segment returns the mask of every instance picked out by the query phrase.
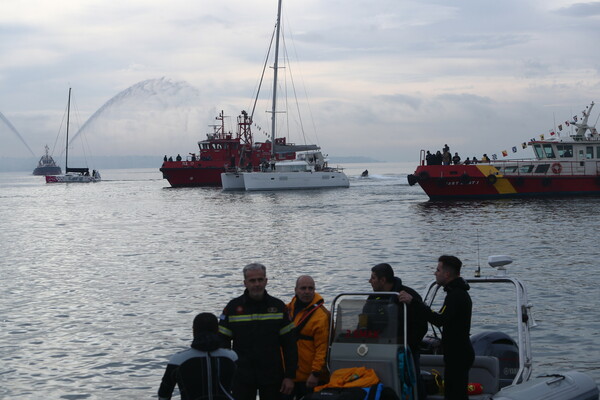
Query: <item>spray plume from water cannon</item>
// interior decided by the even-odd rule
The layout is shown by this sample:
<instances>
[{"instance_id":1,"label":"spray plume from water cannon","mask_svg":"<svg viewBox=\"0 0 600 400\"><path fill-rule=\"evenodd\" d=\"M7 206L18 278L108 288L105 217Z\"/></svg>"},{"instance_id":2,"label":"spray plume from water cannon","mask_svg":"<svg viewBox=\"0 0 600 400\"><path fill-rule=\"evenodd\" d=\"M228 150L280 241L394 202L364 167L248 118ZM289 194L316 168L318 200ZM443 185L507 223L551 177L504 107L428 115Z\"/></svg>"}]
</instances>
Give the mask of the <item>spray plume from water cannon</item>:
<instances>
[{"instance_id":1,"label":"spray plume from water cannon","mask_svg":"<svg viewBox=\"0 0 600 400\"><path fill-rule=\"evenodd\" d=\"M9 128L20 140L26 147L28 149L32 156L36 156L35 154L26 142L22 136L7 118L0 112L0 118Z\"/></svg>"}]
</instances>

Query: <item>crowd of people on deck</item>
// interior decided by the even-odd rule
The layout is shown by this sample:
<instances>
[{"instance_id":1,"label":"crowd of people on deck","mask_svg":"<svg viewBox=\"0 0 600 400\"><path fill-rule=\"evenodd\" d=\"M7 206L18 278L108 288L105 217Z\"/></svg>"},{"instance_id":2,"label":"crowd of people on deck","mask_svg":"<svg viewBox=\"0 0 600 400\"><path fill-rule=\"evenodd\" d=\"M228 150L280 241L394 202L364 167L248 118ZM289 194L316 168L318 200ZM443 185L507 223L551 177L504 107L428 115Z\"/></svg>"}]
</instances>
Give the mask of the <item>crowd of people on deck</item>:
<instances>
[{"instance_id":1,"label":"crowd of people on deck","mask_svg":"<svg viewBox=\"0 0 600 400\"><path fill-rule=\"evenodd\" d=\"M485 154L478 160L476 156L474 156L471 158L467 157L461 164L461 158L457 152L454 153L454 155L451 154L449 146L445 144L442 150L439 150L432 154L429 150L426 151L425 160L427 165L456 165L463 164L465 165L483 163L489 163L490 161L489 157Z\"/></svg>"},{"instance_id":2,"label":"crowd of people on deck","mask_svg":"<svg viewBox=\"0 0 600 400\"><path fill-rule=\"evenodd\" d=\"M327 386L330 377L327 365L329 339L330 315L312 277L303 274L296 279L293 298L287 304L265 291L268 281L266 267L258 262L243 267L244 294L229 301L218 319L214 314L205 312L196 315L193 321L193 340L189 349L172 356L168 363L158 393L159 399L170 399L177 385L182 399L256 400L258 394L261 400L288 400L311 399L311 393ZM426 395L420 372L420 344L427 331L427 322L442 328L441 344L444 350L444 371L445 399L467 399L468 373L474 359L474 352L469 338L472 304L468 293L469 285L459 276L462 264L457 257L445 255L439 257L435 274L436 282L445 288L446 297L439 313L430 309L416 291L404 284L387 262L372 267L369 282L374 292L366 301L383 300L398 304L407 303L407 343L413 354L419 400L425 399ZM398 306L398 335L403 337L403 308ZM380 296L376 292L389 292ZM383 394L379 399L388 400Z\"/></svg>"}]
</instances>

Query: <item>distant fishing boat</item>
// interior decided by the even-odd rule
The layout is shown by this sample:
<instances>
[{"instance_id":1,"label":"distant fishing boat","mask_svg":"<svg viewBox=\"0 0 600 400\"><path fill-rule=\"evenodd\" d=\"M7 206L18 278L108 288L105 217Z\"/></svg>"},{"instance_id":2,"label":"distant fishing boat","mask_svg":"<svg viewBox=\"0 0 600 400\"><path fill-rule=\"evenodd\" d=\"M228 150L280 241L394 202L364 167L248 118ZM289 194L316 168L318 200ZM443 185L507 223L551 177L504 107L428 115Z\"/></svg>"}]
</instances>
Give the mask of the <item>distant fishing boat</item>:
<instances>
[{"instance_id":1,"label":"distant fishing boat","mask_svg":"<svg viewBox=\"0 0 600 400\"><path fill-rule=\"evenodd\" d=\"M45 153L40 159L37 166L34 170L32 175L58 175L62 174L61 167L57 165L51 155L49 155L49 147L45 144Z\"/></svg>"},{"instance_id":2,"label":"distant fishing boat","mask_svg":"<svg viewBox=\"0 0 600 400\"><path fill-rule=\"evenodd\" d=\"M100 172L94 169L91 175L88 168L68 168L68 161L69 135L70 116L71 88L69 88L67 111L66 136L65 157L65 174L45 175L46 183L78 183L97 182L101 180Z\"/></svg>"},{"instance_id":3,"label":"distant fishing boat","mask_svg":"<svg viewBox=\"0 0 600 400\"><path fill-rule=\"evenodd\" d=\"M264 160L258 170L251 171L240 169L221 173L221 178L223 190L243 190L250 191L273 190L286 190L349 187L349 179L340 168L330 167L327 161L317 145L310 145L312 149L297 154L295 159L278 161L275 152L275 146L272 150L270 161ZM277 138L276 131L277 102L279 45L281 30L281 18L282 0L279 0L276 25L273 76L273 92L271 110L271 142L276 143L282 138Z\"/></svg>"}]
</instances>

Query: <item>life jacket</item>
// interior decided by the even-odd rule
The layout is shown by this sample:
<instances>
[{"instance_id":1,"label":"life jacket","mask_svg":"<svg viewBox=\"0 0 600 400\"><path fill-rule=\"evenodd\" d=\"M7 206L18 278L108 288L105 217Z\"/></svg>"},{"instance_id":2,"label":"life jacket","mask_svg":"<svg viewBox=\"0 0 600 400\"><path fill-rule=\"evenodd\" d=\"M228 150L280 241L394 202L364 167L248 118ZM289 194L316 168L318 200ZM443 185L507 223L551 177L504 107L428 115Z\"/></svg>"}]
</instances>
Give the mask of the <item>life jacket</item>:
<instances>
[{"instance_id":1,"label":"life jacket","mask_svg":"<svg viewBox=\"0 0 600 400\"><path fill-rule=\"evenodd\" d=\"M374 370L363 367L355 367L351 368L347 368L339 369L333 372L330 377L329 383L314 388L315 393L323 389L328 388L348 388L353 387L368 388L379 383L380 381Z\"/></svg>"}]
</instances>

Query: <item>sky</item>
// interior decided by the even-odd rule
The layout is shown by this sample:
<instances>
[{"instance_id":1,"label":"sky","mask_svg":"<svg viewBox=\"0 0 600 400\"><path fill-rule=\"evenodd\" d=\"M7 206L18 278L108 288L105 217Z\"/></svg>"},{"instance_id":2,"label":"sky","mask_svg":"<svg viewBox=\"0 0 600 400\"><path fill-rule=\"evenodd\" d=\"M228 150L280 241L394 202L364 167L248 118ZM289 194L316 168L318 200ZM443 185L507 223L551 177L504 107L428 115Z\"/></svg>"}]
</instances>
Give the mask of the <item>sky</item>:
<instances>
[{"instance_id":1,"label":"sky","mask_svg":"<svg viewBox=\"0 0 600 400\"><path fill-rule=\"evenodd\" d=\"M298 122L290 124L289 142L317 142L329 156L362 156L383 161L418 161L420 149L437 150L447 144L463 157L499 153L547 132L600 99L600 3L559 0L468 0L418 1L396 0L283 0L284 45L290 61L284 70L292 72L293 79L284 81L302 101L304 135L299 133ZM127 0L62 0L60 4L41 0L3 0L0 5L0 112L20 134L18 135L0 118L0 157L40 157L46 143L57 156L64 145L65 114L68 90L72 87L71 132L80 131L81 145L97 156L162 155L197 151L197 141L205 138L219 111L223 109L230 127L241 110L251 110L276 18L277 0ZM268 106L258 104L255 113L255 140L264 141L270 131ZM512 157L532 157L531 149L520 149ZM600 111L597 105L589 122L595 123ZM264 94L272 92L265 82ZM70 154L78 152L76 141Z\"/></svg>"}]
</instances>

